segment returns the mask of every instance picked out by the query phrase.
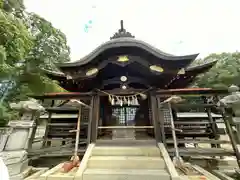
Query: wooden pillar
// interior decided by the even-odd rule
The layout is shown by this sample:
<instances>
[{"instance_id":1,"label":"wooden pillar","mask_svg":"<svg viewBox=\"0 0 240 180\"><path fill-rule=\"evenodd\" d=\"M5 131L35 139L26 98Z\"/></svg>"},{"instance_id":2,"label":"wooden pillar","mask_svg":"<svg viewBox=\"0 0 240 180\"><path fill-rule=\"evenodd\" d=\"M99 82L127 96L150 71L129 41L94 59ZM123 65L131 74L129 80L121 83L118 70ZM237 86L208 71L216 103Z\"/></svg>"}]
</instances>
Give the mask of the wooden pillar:
<instances>
[{"instance_id":1,"label":"wooden pillar","mask_svg":"<svg viewBox=\"0 0 240 180\"><path fill-rule=\"evenodd\" d=\"M164 121L164 117L163 113L160 108L161 108L160 105L161 102L160 97L157 97L157 106L158 104L157 108L158 112L157 110L158 114L158 121L160 126L161 136L161 140L166 146L166 139L165 132Z\"/></svg>"},{"instance_id":2,"label":"wooden pillar","mask_svg":"<svg viewBox=\"0 0 240 180\"><path fill-rule=\"evenodd\" d=\"M98 127L99 115L99 111L100 103L99 105L100 99L98 94L95 94L93 98L93 104L92 115L91 136L91 142L95 143L97 138L98 132Z\"/></svg>"},{"instance_id":3,"label":"wooden pillar","mask_svg":"<svg viewBox=\"0 0 240 180\"><path fill-rule=\"evenodd\" d=\"M34 142L34 140L36 133L39 121L40 113L36 112L33 112L32 121L34 121L33 126L30 131L31 134L28 142L28 150L32 149L32 145Z\"/></svg>"},{"instance_id":4,"label":"wooden pillar","mask_svg":"<svg viewBox=\"0 0 240 180\"><path fill-rule=\"evenodd\" d=\"M51 141L49 141L47 140L49 131L49 124L51 121L52 116L52 112L50 110L48 113L48 116L49 114L48 119L46 124L45 135L44 133L43 143L43 147L45 147L47 143L47 146L52 146L51 145ZM55 106L54 105L54 100L52 100L50 108L51 107Z\"/></svg>"},{"instance_id":5,"label":"wooden pillar","mask_svg":"<svg viewBox=\"0 0 240 180\"><path fill-rule=\"evenodd\" d=\"M234 130L231 124L232 120L232 118L233 118L231 114L227 113L225 110L225 108L221 108L222 114L223 119L226 127L226 131L229 137L234 151L237 159L238 166L240 167L240 142L238 137L234 132ZM220 100L219 96L217 96L218 101Z\"/></svg>"},{"instance_id":6,"label":"wooden pillar","mask_svg":"<svg viewBox=\"0 0 240 180\"><path fill-rule=\"evenodd\" d=\"M219 138L218 136L216 123L214 119L212 118L211 109L208 107L206 107L205 110L207 113L209 122L210 122L211 127L214 137L215 140L218 140ZM220 145L218 144L211 144L211 147L214 148L220 148ZM207 98L205 97L203 97L204 103L204 104L208 104L207 102Z\"/></svg>"},{"instance_id":7,"label":"wooden pillar","mask_svg":"<svg viewBox=\"0 0 240 180\"><path fill-rule=\"evenodd\" d=\"M160 126L160 121L159 123L158 119L159 121L158 114L157 99L155 94L153 93L151 93L150 96L151 105L152 113L152 119L154 128L154 132L155 138L157 142L161 142L162 140Z\"/></svg>"},{"instance_id":8,"label":"wooden pillar","mask_svg":"<svg viewBox=\"0 0 240 180\"><path fill-rule=\"evenodd\" d=\"M92 126L93 112L94 98L94 96L92 96L91 99L91 104L90 102L91 109L89 111L88 127L87 138L87 144L88 146L91 142L91 137L92 133L91 135L92 130Z\"/></svg>"}]
</instances>

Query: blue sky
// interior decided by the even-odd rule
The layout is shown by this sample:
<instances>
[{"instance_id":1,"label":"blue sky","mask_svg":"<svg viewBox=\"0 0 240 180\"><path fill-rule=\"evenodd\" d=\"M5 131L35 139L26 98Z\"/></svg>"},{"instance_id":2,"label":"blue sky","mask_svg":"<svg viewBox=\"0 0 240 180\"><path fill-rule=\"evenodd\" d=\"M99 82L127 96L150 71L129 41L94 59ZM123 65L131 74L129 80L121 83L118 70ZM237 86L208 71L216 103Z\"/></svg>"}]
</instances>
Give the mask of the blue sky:
<instances>
[{"instance_id":1,"label":"blue sky","mask_svg":"<svg viewBox=\"0 0 240 180\"><path fill-rule=\"evenodd\" d=\"M239 21L240 13L239 9L240 5L240 0L117 0L61 0L25 0L25 4L28 11L34 12L42 16L51 22L55 27L60 29L66 34L69 45L71 49L71 58L74 62L90 52L99 45L107 41L120 27L120 19L124 20L124 27L138 39L143 40L160 49L169 53L180 55L195 53L200 53L201 58L213 52L232 52L240 50L240 28ZM91 19L92 25L88 32L84 32L84 27Z\"/></svg>"}]
</instances>

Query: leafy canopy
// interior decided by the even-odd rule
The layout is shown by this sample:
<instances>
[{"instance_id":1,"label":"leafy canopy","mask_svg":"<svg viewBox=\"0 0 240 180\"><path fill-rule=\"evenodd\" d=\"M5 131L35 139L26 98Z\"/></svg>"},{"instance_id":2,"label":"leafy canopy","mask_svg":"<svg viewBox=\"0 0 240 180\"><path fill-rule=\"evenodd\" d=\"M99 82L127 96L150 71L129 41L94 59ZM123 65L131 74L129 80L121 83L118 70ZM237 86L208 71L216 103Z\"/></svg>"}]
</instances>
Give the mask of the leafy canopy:
<instances>
[{"instance_id":1,"label":"leafy canopy","mask_svg":"<svg viewBox=\"0 0 240 180\"><path fill-rule=\"evenodd\" d=\"M214 61L214 60L218 60L217 64L211 69L206 73L199 76L194 84L200 87L222 88L227 88L233 84L239 86L240 86L240 80L239 82L240 76L240 53L238 52L233 52L235 53L230 53L212 54L203 59L198 61L199 63Z\"/></svg>"},{"instance_id":2,"label":"leafy canopy","mask_svg":"<svg viewBox=\"0 0 240 180\"><path fill-rule=\"evenodd\" d=\"M33 13L29 13L24 10L23 0L0 0L0 122L4 122L13 117L14 113L9 108L8 103L14 101L25 100L28 93L35 94L41 94L47 92L60 92L65 90L60 87L57 82L53 81L46 76L43 69L58 71L55 64L61 62L65 62L70 60L69 54L70 54L65 35L59 30L53 27L51 23L39 16Z\"/></svg>"}]
</instances>

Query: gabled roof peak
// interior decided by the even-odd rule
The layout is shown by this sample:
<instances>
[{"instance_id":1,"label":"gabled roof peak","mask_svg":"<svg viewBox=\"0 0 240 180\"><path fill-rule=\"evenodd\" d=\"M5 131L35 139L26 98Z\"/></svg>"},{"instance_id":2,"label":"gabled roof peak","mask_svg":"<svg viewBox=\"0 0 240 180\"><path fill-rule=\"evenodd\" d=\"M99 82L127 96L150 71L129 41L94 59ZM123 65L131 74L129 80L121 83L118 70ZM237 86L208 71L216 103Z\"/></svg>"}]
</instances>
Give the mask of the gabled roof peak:
<instances>
[{"instance_id":1,"label":"gabled roof peak","mask_svg":"<svg viewBox=\"0 0 240 180\"><path fill-rule=\"evenodd\" d=\"M125 28L124 30L123 21L122 19L120 22L120 29L117 31L119 32L117 32L110 38L111 40L114 39L126 37L135 38L135 36L134 36L129 32L125 31L127 30Z\"/></svg>"}]
</instances>

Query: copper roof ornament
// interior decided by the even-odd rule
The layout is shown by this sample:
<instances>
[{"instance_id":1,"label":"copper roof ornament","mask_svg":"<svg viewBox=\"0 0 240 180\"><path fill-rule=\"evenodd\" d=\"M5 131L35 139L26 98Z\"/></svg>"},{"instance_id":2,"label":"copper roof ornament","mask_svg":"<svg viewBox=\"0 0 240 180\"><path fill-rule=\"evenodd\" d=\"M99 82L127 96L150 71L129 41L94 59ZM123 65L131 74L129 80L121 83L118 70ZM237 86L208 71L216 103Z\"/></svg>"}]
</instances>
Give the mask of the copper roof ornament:
<instances>
[{"instance_id":1,"label":"copper roof ornament","mask_svg":"<svg viewBox=\"0 0 240 180\"><path fill-rule=\"evenodd\" d=\"M135 38L135 36L134 36L129 32L125 31L127 30L125 28L124 30L123 21L122 19L120 22L120 30L119 28L118 32L117 32L109 39L113 40L111 39L124 38Z\"/></svg>"}]
</instances>

